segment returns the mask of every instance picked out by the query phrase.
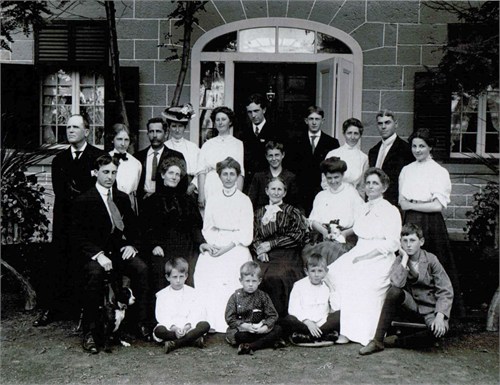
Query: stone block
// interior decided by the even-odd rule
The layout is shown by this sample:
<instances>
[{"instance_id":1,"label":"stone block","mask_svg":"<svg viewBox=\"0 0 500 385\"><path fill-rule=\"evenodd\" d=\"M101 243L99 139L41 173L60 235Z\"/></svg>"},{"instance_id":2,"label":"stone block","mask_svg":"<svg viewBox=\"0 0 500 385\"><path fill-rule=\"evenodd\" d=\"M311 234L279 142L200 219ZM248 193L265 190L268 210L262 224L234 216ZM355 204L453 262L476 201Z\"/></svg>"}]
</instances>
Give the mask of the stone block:
<instances>
[{"instance_id":1,"label":"stone block","mask_svg":"<svg viewBox=\"0 0 500 385\"><path fill-rule=\"evenodd\" d=\"M405 90L414 90L414 83L415 73L418 72L426 72L426 69L422 66L402 66L403 74L403 81L402 88Z\"/></svg>"},{"instance_id":2,"label":"stone block","mask_svg":"<svg viewBox=\"0 0 500 385\"><path fill-rule=\"evenodd\" d=\"M402 65L421 65L421 46L398 46L397 53L397 64Z\"/></svg>"},{"instance_id":3,"label":"stone block","mask_svg":"<svg viewBox=\"0 0 500 385\"><path fill-rule=\"evenodd\" d=\"M384 27L384 46L396 46L397 42L397 31L398 27L397 24L385 24Z\"/></svg>"},{"instance_id":4,"label":"stone block","mask_svg":"<svg viewBox=\"0 0 500 385\"><path fill-rule=\"evenodd\" d=\"M120 65L124 66L139 67L139 71L140 83L153 84L154 82L154 61L128 60L120 60Z\"/></svg>"},{"instance_id":5,"label":"stone block","mask_svg":"<svg viewBox=\"0 0 500 385\"><path fill-rule=\"evenodd\" d=\"M368 154L369 150L373 147L380 141L380 137L378 136L366 136L364 134L361 140L361 150L366 154Z\"/></svg>"},{"instance_id":6,"label":"stone block","mask_svg":"<svg viewBox=\"0 0 500 385\"><path fill-rule=\"evenodd\" d=\"M478 187L468 184L467 184L458 183L453 185L453 192L454 194L463 195L471 195L479 191Z\"/></svg>"},{"instance_id":7,"label":"stone block","mask_svg":"<svg viewBox=\"0 0 500 385\"><path fill-rule=\"evenodd\" d=\"M387 89L401 89L402 75L402 67L392 66L387 66L379 65L369 66L365 65L363 71L363 75L364 83L363 88L368 90Z\"/></svg>"},{"instance_id":8,"label":"stone block","mask_svg":"<svg viewBox=\"0 0 500 385\"><path fill-rule=\"evenodd\" d=\"M161 84L176 85L178 76L180 69L181 62L177 60L178 61L168 61L170 62L160 61L155 63L155 71L156 75L155 84ZM188 70L185 81L187 85L190 81L190 71Z\"/></svg>"},{"instance_id":9,"label":"stone block","mask_svg":"<svg viewBox=\"0 0 500 385\"><path fill-rule=\"evenodd\" d=\"M19 40L14 42L11 46L12 51L11 54L11 60L15 61L19 60L28 61L34 61L34 44L33 40Z\"/></svg>"},{"instance_id":10,"label":"stone block","mask_svg":"<svg viewBox=\"0 0 500 385\"><path fill-rule=\"evenodd\" d=\"M169 1L155 1L149 0L147 1L135 1L135 18L144 19L166 19L172 11L174 11L176 7L176 4Z\"/></svg>"},{"instance_id":11,"label":"stone block","mask_svg":"<svg viewBox=\"0 0 500 385\"><path fill-rule=\"evenodd\" d=\"M450 197L450 200L449 207L452 206L467 206L468 204L467 200L467 196L461 195L456 195L452 194ZM452 187L452 192L454 192L453 185Z\"/></svg>"},{"instance_id":12,"label":"stone block","mask_svg":"<svg viewBox=\"0 0 500 385\"><path fill-rule=\"evenodd\" d=\"M395 112L413 112L414 108L414 95L413 91L381 91L381 105L394 111ZM391 106L390 108L384 106Z\"/></svg>"},{"instance_id":13,"label":"stone block","mask_svg":"<svg viewBox=\"0 0 500 385\"><path fill-rule=\"evenodd\" d=\"M417 23L419 14L419 1L400 1L367 1L367 21L372 21L396 23Z\"/></svg>"},{"instance_id":14,"label":"stone block","mask_svg":"<svg viewBox=\"0 0 500 385\"><path fill-rule=\"evenodd\" d=\"M455 231L460 232L458 231L463 231L464 227L466 226L467 222L466 220L452 219L445 219L446 225L449 231Z\"/></svg>"},{"instance_id":15,"label":"stone block","mask_svg":"<svg viewBox=\"0 0 500 385\"><path fill-rule=\"evenodd\" d=\"M353 38L357 40L363 50L368 50L370 49L382 47L384 43L384 25L379 23L366 23L356 30L351 34Z\"/></svg>"},{"instance_id":16,"label":"stone block","mask_svg":"<svg viewBox=\"0 0 500 385\"><path fill-rule=\"evenodd\" d=\"M214 28L219 26L225 24L219 13L212 3L210 1L205 4L204 11L200 11L197 15L199 20L198 25L203 29L201 30L207 31ZM233 2L233 6L240 7L239 3Z\"/></svg>"},{"instance_id":17,"label":"stone block","mask_svg":"<svg viewBox=\"0 0 500 385\"><path fill-rule=\"evenodd\" d=\"M335 16L330 25L337 28L349 33L358 27L366 21L365 19L366 3L365 1L355 1L344 1L339 11Z\"/></svg>"},{"instance_id":18,"label":"stone block","mask_svg":"<svg viewBox=\"0 0 500 385\"><path fill-rule=\"evenodd\" d=\"M116 21L117 27L117 35L122 39L158 39L158 31L159 29L158 22L154 20L121 19Z\"/></svg>"},{"instance_id":19,"label":"stone block","mask_svg":"<svg viewBox=\"0 0 500 385\"><path fill-rule=\"evenodd\" d=\"M212 1L224 19L226 23L232 22L245 19L245 15L242 8L241 3L236 3L232 1L226 1ZM274 2L274 1L271 3L284 3L280 1ZM284 11L283 14L279 17L284 17ZM285 7L286 9L286 2Z\"/></svg>"},{"instance_id":20,"label":"stone block","mask_svg":"<svg viewBox=\"0 0 500 385\"><path fill-rule=\"evenodd\" d=\"M106 13L104 5L100 2L94 1L77 1L79 2L74 2L70 8L70 12L61 12L61 10L56 8L53 9L55 15L58 15L58 18L63 19L90 19L94 20L99 19L106 19ZM116 19L118 19L118 9L115 7L117 15ZM130 7L131 3L129 2L128 6ZM59 2L53 2L55 4Z\"/></svg>"},{"instance_id":21,"label":"stone block","mask_svg":"<svg viewBox=\"0 0 500 385\"><path fill-rule=\"evenodd\" d=\"M146 130L140 130L138 133L138 147L139 151L149 146L150 144L149 138L148 138ZM147 121L149 119L146 119L146 123Z\"/></svg>"},{"instance_id":22,"label":"stone block","mask_svg":"<svg viewBox=\"0 0 500 385\"><path fill-rule=\"evenodd\" d=\"M399 24L398 41L399 44L445 44L447 40L447 26L444 24L432 24L434 25L427 24L411 25Z\"/></svg>"},{"instance_id":23,"label":"stone block","mask_svg":"<svg viewBox=\"0 0 500 385\"><path fill-rule=\"evenodd\" d=\"M449 219L455 219L455 207L451 206L448 206L447 208L443 210L443 217Z\"/></svg>"},{"instance_id":24,"label":"stone block","mask_svg":"<svg viewBox=\"0 0 500 385\"><path fill-rule=\"evenodd\" d=\"M288 1L282 0L274 0L276 1L272 1L268 2L268 11L269 17L286 17L288 4Z\"/></svg>"},{"instance_id":25,"label":"stone block","mask_svg":"<svg viewBox=\"0 0 500 385\"><path fill-rule=\"evenodd\" d=\"M242 2L247 19L254 18L260 18L267 17L267 2L264 0L243 0Z\"/></svg>"},{"instance_id":26,"label":"stone block","mask_svg":"<svg viewBox=\"0 0 500 385\"><path fill-rule=\"evenodd\" d=\"M128 39L127 40L119 39L118 42L118 46L120 58L121 60L126 59L134 59L134 40Z\"/></svg>"},{"instance_id":27,"label":"stone block","mask_svg":"<svg viewBox=\"0 0 500 385\"><path fill-rule=\"evenodd\" d=\"M139 98L141 106L166 106L167 100L167 94L165 85L145 85L139 84Z\"/></svg>"},{"instance_id":28,"label":"stone block","mask_svg":"<svg viewBox=\"0 0 500 385\"><path fill-rule=\"evenodd\" d=\"M341 1L316 1L310 15L310 20L326 24L329 24L333 17L340 8L343 2Z\"/></svg>"},{"instance_id":29,"label":"stone block","mask_svg":"<svg viewBox=\"0 0 500 385\"><path fill-rule=\"evenodd\" d=\"M380 107L380 92L378 91L363 91L362 96L362 111L365 112L374 112L379 111Z\"/></svg>"},{"instance_id":30,"label":"stone block","mask_svg":"<svg viewBox=\"0 0 500 385\"><path fill-rule=\"evenodd\" d=\"M498 176L490 175L480 175L476 176L466 176L464 180L464 183L471 184L478 186L484 187L489 181L497 181L498 183Z\"/></svg>"},{"instance_id":31,"label":"stone block","mask_svg":"<svg viewBox=\"0 0 500 385\"><path fill-rule=\"evenodd\" d=\"M376 123L376 111L372 112L367 112L363 111L362 114L362 121L364 126L364 130L363 137L369 137L371 136L376 137L380 140L379 135Z\"/></svg>"},{"instance_id":32,"label":"stone block","mask_svg":"<svg viewBox=\"0 0 500 385\"><path fill-rule=\"evenodd\" d=\"M437 10L430 7L434 4L431 2L421 2L420 13L420 23L425 24L448 23L458 23L460 22L456 14L443 10ZM458 5L462 5L465 3L462 1L447 1L447 3L454 3Z\"/></svg>"},{"instance_id":33,"label":"stone block","mask_svg":"<svg viewBox=\"0 0 500 385\"><path fill-rule=\"evenodd\" d=\"M384 65L396 64L396 47L383 47L367 51L363 53L363 60L364 64L371 65L379 64Z\"/></svg>"},{"instance_id":34,"label":"stone block","mask_svg":"<svg viewBox=\"0 0 500 385\"><path fill-rule=\"evenodd\" d=\"M440 62L443 56L442 46L436 46L438 45L434 46L423 46L421 47L422 51L422 65L431 66L437 66Z\"/></svg>"},{"instance_id":35,"label":"stone block","mask_svg":"<svg viewBox=\"0 0 500 385\"><path fill-rule=\"evenodd\" d=\"M292 18L307 19L308 16L312 10L312 6L314 5L314 2L308 1L298 0L296 1L290 1L288 4L288 10L287 17Z\"/></svg>"},{"instance_id":36,"label":"stone block","mask_svg":"<svg viewBox=\"0 0 500 385\"><path fill-rule=\"evenodd\" d=\"M11 52L5 49L0 49L0 61L3 62L7 62L11 61Z\"/></svg>"},{"instance_id":37,"label":"stone block","mask_svg":"<svg viewBox=\"0 0 500 385\"><path fill-rule=\"evenodd\" d=\"M472 207L457 207L455 210L455 219L460 219L467 220L467 216L466 214L467 212L472 210Z\"/></svg>"},{"instance_id":38,"label":"stone block","mask_svg":"<svg viewBox=\"0 0 500 385\"><path fill-rule=\"evenodd\" d=\"M413 119L414 121L413 113L408 113L397 111L393 111L395 112L398 123L397 134L403 139L407 141L408 137L412 134L413 130ZM386 106L382 106L382 108L387 108Z\"/></svg>"},{"instance_id":39,"label":"stone block","mask_svg":"<svg viewBox=\"0 0 500 385\"><path fill-rule=\"evenodd\" d=\"M135 54L134 58L137 60L159 60L159 55L158 40L135 40Z\"/></svg>"}]
</instances>

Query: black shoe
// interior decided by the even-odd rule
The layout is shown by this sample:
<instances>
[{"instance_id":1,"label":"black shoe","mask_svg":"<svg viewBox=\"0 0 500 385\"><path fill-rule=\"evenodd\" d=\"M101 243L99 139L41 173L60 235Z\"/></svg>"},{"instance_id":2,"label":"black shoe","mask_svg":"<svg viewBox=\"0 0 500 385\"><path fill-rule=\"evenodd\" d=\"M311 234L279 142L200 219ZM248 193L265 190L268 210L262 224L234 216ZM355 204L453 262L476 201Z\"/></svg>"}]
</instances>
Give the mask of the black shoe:
<instances>
[{"instance_id":1,"label":"black shoe","mask_svg":"<svg viewBox=\"0 0 500 385\"><path fill-rule=\"evenodd\" d=\"M292 343L296 344L305 343L309 343L313 342L313 340L312 336L304 334L294 332L291 336L290 339Z\"/></svg>"},{"instance_id":2,"label":"black shoe","mask_svg":"<svg viewBox=\"0 0 500 385\"><path fill-rule=\"evenodd\" d=\"M202 336L198 338L193 342L193 346L197 347L201 349L205 348L204 339L204 337Z\"/></svg>"},{"instance_id":3,"label":"black shoe","mask_svg":"<svg viewBox=\"0 0 500 385\"><path fill-rule=\"evenodd\" d=\"M273 348L274 350L286 348L287 345L286 344L284 340L280 338L279 340L274 343Z\"/></svg>"},{"instance_id":4,"label":"black shoe","mask_svg":"<svg viewBox=\"0 0 500 385\"><path fill-rule=\"evenodd\" d=\"M52 322L53 320L53 312L49 310L43 310L39 317L33 322L33 326L36 327L45 326Z\"/></svg>"},{"instance_id":5,"label":"black shoe","mask_svg":"<svg viewBox=\"0 0 500 385\"><path fill-rule=\"evenodd\" d=\"M249 344L245 343L239 345L237 354L240 355L253 355L254 353Z\"/></svg>"},{"instance_id":6,"label":"black shoe","mask_svg":"<svg viewBox=\"0 0 500 385\"><path fill-rule=\"evenodd\" d=\"M91 332L87 332L83 339L82 346L84 350L92 354L97 354L98 350L92 334Z\"/></svg>"},{"instance_id":7,"label":"black shoe","mask_svg":"<svg viewBox=\"0 0 500 385\"><path fill-rule=\"evenodd\" d=\"M151 341L152 338L151 333L150 327L144 324L140 324L138 328L138 336L143 340L148 342Z\"/></svg>"},{"instance_id":8,"label":"black shoe","mask_svg":"<svg viewBox=\"0 0 500 385\"><path fill-rule=\"evenodd\" d=\"M368 344L360 349L359 352L360 355L369 355L375 353L380 352L384 350L384 343L375 340L371 340Z\"/></svg>"},{"instance_id":9,"label":"black shoe","mask_svg":"<svg viewBox=\"0 0 500 385\"><path fill-rule=\"evenodd\" d=\"M338 336L339 336L337 332L335 330L334 332L326 334L327 335L322 336L321 340L325 341L329 341L336 342L338 340Z\"/></svg>"},{"instance_id":10,"label":"black shoe","mask_svg":"<svg viewBox=\"0 0 500 385\"><path fill-rule=\"evenodd\" d=\"M164 353L167 354L176 349L177 347L174 341L166 341L164 344Z\"/></svg>"}]
</instances>

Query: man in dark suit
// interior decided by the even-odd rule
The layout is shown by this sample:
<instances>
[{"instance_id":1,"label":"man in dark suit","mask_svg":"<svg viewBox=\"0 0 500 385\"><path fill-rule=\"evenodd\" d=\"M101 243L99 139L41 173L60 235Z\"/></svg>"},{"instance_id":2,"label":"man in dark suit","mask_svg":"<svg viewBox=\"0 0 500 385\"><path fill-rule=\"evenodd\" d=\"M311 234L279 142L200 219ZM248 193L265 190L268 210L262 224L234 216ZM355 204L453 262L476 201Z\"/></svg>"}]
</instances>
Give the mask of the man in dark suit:
<instances>
[{"instance_id":1,"label":"man in dark suit","mask_svg":"<svg viewBox=\"0 0 500 385\"><path fill-rule=\"evenodd\" d=\"M55 156L52 162L52 181L55 198L53 212L52 251L46 265L47 271L46 277L51 277L45 284L46 295L41 297L40 305L43 313L34 321L33 326L44 326L52 321L58 312L78 310L74 296L76 288L74 284L70 284L73 265L69 256L69 238L70 212L72 204L77 197L95 184L95 177L91 176L95 159L105 152L87 143L87 138L90 133L88 119L81 115L73 115L68 119L66 131L67 139L70 145L68 149Z\"/></svg>"},{"instance_id":2,"label":"man in dark suit","mask_svg":"<svg viewBox=\"0 0 500 385\"><path fill-rule=\"evenodd\" d=\"M137 192L139 208L141 208L141 201L147 198L157 191L162 185L161 181L160 166L163 160L169 157L177 157L185 161L184 156L179 152L168 148L164 143L168 135L167 126L161 117L150 119L147 123L147 131L150 142L150 146L147 148L138 152L135 156L142 164L142 171ZM187 188L187 178L186 176L181 179L180 185L185 192Z\"/></svg>"},{"instance_id":3,"label":"man in dark suit","mask_svg":"<svg viewBox=\"0 0 500 385\"><path fill-rule=\"evenodd\" d=\"M109 276L121 283L121 273L131 278L131 287L136 298L137 318L140 336L146 340L149 336L149 330L146 324L147 318L146 298L148 290L148 270L145 264L137 255L138 240L140 236L136 217L132 210L129 197L113 187L118 167L118 160L107 154L96 158L94 170L97 180L95 185L75 200L72 212L71 237L75 255L84 275L83 331L84 331L83 349L91 353L98 353L95 341L98 333L99 307L104 304L104 298L106 294L104 284L108 271L113 270L115 276Z\"/></svg>"},{"instance_id":4,"label":"man in dark suit","mask_svg":"<svg viewBox=\"0 0 500 385\"><path fill-rule=\"evenodd\" d=\"M321 185L321 173L319 165L325 158L328 152L339 147L338 140L323 132L321 128L324 122L324 112L322 108L317 106L312 106L307 109L307 113L304 119L308 129L296 142L294 148L294 154L291 166L296 175L302 201L302 207L304 208L306 216L310 213L314 199L317 193L322 190Z\"/></svg>"},{"instance_id":5,"label":"man in dark suit","mask_svg":"<svg viewBox=\"0 0 500 385\"><path fill-rule=\"evenodd\" d=\"M390 183L389 187L383 197L393 205L398 206L398 179L402 168L414 160L409 144L400 138L396 133L398 124L393 112L388 110L382 110L377 113L377 127L382 140L368 151L369 163L370 167L379 167L390 177Z\"/></svg>"},{"instance_id":6,"label":"man in dark suit","mask_svg":"<svg viewBox=\"0 0 500 385\"><path fill-rule=\"evenodd\" d=\"M276 141L280 139L276 128L266 121L265 115L267 107L267 99L260 94L253 94L246 99L246 110L249 120L242 128L238 136L243 143L244 147L244 166L245 172L244 187L243 191L247 194L253 178L256 172L262 171L268 168L268 164L266 157L265 144L269 141Z\"/></svg>"}]
</instances>

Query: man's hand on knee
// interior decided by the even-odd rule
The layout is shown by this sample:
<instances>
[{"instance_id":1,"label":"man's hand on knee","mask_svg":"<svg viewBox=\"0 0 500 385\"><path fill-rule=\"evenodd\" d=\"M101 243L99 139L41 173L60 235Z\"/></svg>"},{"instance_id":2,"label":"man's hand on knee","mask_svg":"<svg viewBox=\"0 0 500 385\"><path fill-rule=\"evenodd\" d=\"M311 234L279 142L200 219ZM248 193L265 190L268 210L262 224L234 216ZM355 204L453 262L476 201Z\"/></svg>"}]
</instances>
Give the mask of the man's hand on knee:
<instances>
[{"instance_id":1,"label":"man's hand on knee","mask_svg":"<svg viewBox=\"0 0 500 385\"><path fill-rule=\"evenodd\" d=\"M439 312L436 315L435 319L433 321L430 326L431 330L435 336L435 337L439 338L445 335L448 329L448 323L445 319L445 315Z\"/></svg>"}]
</instances>

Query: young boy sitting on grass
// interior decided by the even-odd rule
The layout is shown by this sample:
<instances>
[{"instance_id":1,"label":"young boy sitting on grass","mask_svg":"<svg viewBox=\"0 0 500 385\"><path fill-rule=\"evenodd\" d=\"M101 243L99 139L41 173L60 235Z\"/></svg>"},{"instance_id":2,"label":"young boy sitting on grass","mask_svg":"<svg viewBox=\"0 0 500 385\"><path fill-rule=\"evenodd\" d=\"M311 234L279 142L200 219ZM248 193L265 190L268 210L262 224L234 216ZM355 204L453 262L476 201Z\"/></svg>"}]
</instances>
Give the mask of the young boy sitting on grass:
<instances>
[{"instance_id":1,"label":"young boy sitting on grass","mask_svg":"<svg viewBox=\"0 0 500 385\"><path fill-rule=\"evenodd\" d=\"M454 295L451 281L437 257L421 248L424 244L423 232L419 226L410 223L403 226L401 234L401 244L402 248L392 266L390 273L391 285L383 306L374 339L359 351L359 355L367 355L384 350L384 337L399 311L404 310L407 320L424 323L428 327L424 331L403 337L399 337L392 343L397 347L405 347L412 343L432 340L443 337L449 328L449 319Z\"/></svg>"},{"instance_id":2,"label":"young boy sitting on grass","mask_svg":"<svg viewBox=\"0 0 500 385\"><path fill-rule=\"evenodd\" d=\"M268 347L278 348L286 346L281 339L281 328L275 324L278 318L278 314L268 294L258 289L261 282L261 269L258 263L250 261L243 264L240 269L240 280L242 287L234 292L228 300L225 312L225 316L228 327L226 334L226 341L233 346L238 346L238 354L253 354L254 351Z\"/></svg>"},{"instance_id":3,"label":"young boy sitting on grass","mask_svg":"<svg viewBox=\"0 0 500 385\"><path fill-rule=\"evenodd\" d=\"M167 354L176 349L185 346L195 346L200 348L204 348L204 340L203 336L209 331L210 327L209 323L204 320L204 315L203 306L199 302L195 289L185 284L188 274L189 264L184 258L176 258L166 262L165 266L166 278L170 285L156 293L156 306L155 313L158 324L153 331L153 336L156 342L164 342L164 350Z\"/></svg>"},{"instance_id":4,"label":"young boy sitting on grass","mask_svg":"<svg viewBox=\"0 0 500 385\"><path fill-rule=\"evenodd\" d=\"M328 270L326 258L318 254L313 254L307 257L305 272L308 276L294 283L290 296L288 311L289 315L282 319L280 322L284 330L290 337L291 342L296 344L305 343L311 343L317 341L330 341L335 342L338 338L338 332L340 328L340 312L331 313L330 294L330 288L325 280Z\"/></svg>"}]
</instances>

